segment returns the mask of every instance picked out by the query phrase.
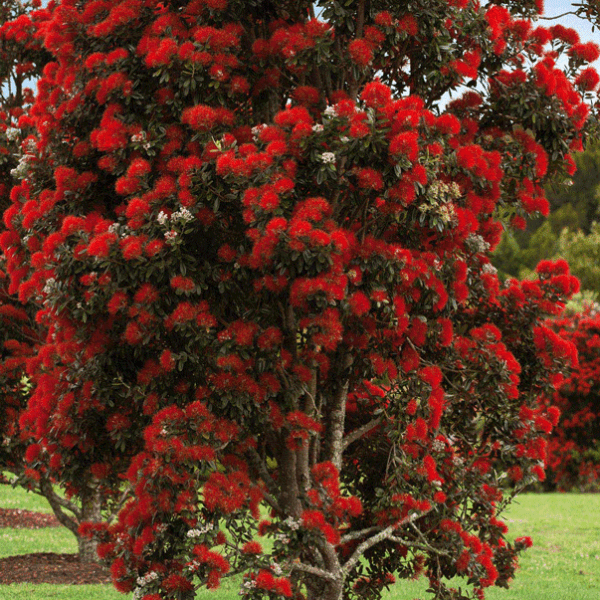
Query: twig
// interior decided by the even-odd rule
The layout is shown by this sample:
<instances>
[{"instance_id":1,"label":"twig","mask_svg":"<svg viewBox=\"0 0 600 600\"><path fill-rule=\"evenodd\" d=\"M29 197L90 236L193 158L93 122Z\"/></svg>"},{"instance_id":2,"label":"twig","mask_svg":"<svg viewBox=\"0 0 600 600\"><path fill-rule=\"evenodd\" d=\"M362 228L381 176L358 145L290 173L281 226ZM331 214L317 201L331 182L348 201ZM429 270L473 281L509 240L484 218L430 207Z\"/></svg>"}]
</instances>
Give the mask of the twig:
<instances>
[{"instance_id":1,"label":"twig","mask_svg":"<svg viewBox=\"0 0 600 600\"><path fill-rule=\"evenodd\" d=\"M583 19L577 12L569 11L560 15L552 16L553 17L547 16L539 16L538 18L542 20L555 20L563 17L569 15L573 15Z\"/></svg>"}]
</instances>

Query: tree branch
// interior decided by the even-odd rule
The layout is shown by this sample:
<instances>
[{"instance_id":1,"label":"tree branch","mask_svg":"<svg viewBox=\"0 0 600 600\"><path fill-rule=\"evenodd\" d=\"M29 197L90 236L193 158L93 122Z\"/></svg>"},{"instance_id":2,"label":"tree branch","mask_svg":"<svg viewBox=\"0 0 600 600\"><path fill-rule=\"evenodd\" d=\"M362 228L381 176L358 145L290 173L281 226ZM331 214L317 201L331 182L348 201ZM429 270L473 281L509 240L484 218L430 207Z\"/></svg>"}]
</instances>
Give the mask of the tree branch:
<instances>
[{"instance_id":1,"label":"tree branch","mask_svg":"<svg viewBox=\"0 0 600 600\"><path fill-rule=\"evenodd\" d=\"M429 510L418 513L415 513L385 528L375 535L361 543L355 550L351 557L346 562L342 568L345 574L349 573L359 561L364 552L373 546L391 537L394 531L406 524L411 523L429 513L432 509L431 507Z\"/></svg>"},{"instance_id":2,"label":"tree branch","mask_svg":"<svg viewBox=\"0 0 600 600\"><path fill-rule=\"evenodd\" d=\"M548 16L539 16L538 18L542 20L555 20L561 18L565 16L572 15L582 18L578 13L572 11L568 11L564 13L563 14L550 17Z\"/></svg>"},{"instance_id":3,"label":"tree branch","mask_svg":"<svg viewBox=\"0 0 600 600\"><path fill-rule=\"evenodd\" d=\"M365 551L384 540L389 538L397 527L397 525L393 524L382 530L380 532L363 542L357 547L352 555L343 566L344 573L348 574L351 570L361 558Z\"/></svg>"},{"instance_id":4,"label":"tree branch","mask_svg":"<svg viewBox=\"0 0 600 600\"><path fill-rule=\"evenodd\" d=\"M343 544L349 541L355 540L370 534L381 529L379 526L374 526L367 528L353 532L347 534L341 537L340 543Z\"/></svg>"},{"instance_id":5,"label":"tree branch","mask_svg":"<svg viewBox=\"0 0 600 600\"><path fill-rule=\"evenodd\" d=\"M277 494L277 487L268 471L264 462L258 453L254 448L250 448L247 453L249 463L252 468L254 468L257 474L264 483L269 491L269 494L263 492L264 499L275 509L279 511L280 509L279 505L275 497Z\"/></svg>"},{"instance_id":6,"label":"tree branch","mask_svg":"<svg viewBox=\"0 0 600 600\"><path fill-rule=\"evenodd\" d=\"M344 450L351 444L359 439L364 435L379 425L382 421L382 417L378 417L373 419L364 425L354 430L343 438L342 445Z\"/></svg>"},{"instance_id":7,"label":"tree branch","mask_svg":"<svg viewBox=\"0 0 600 600\"><path fill-rule=\"evenodd\" d=\"M295 518L299 518L302 508L297 480L297 459L296 452L288 448L283 437L280 437L280 449L277 455L277 459L279 470L278 493L277 495L280 500L281 511L290 516Z\"/></svg>"},{"instance_id":8,"label":"tree branch","mask_svg":"<svg viewBox=\"0 0 600 600\"><path fill-rule=\"evenodd\" d=\"M80 520L82 515L80 509L69 501L57 495L52 486L47 478L43 477L39 483L40 492L48 501L58 521L75 535L79 538L78 529L79 523L74 519L68 516L61 508L66 508L74 514L77 520Z\"/></svg>"},{"instance_id":9,"label":"tree branch","mask_svg":"<svg viewBox=\"0 0 600 600\"><path fill-rule=\"evenodd\" d=\"M359 5L358 9L357 20L356 37L362 39L365 16L365 0L359 0Z\"/></svg>"},{"instance_id":10,"label":"tree branch","mask_svg":"<svg viewBox=\"0 0 600 600\"><path fill-rule=\"evenodd\" d=\"M296 562L292 562L292 570L297 570L321 577L332 581L336 581L335 576L329 572L323 569L302 563Z\"/></svg>"},{"instance_id":11,"label":"tree branch","mask_svg":"<svg viewBox=\"0 0 600 600\"><path fill-rule=\"evenodd\" d=\"M450 553L442 550L437 549L429 545L396 537L397 536L390 536L388 539L393 542L401 544L407 547L415 548L433 553L437 555L441 555L451 557Z\"/></svg>"},{"instance_id":12,"label":"tree branch","mask_svg":"<svg viewBox=\"0 0 600 600\"><path fill-rule=\"evenodd\" d=\"M119 498L115 504L115 508L111 512L105 521L109 524L113 521L127 501L130 497L132 492L131 485L128 485L126 489L122 492Z\"/></svg>"},{"instance_id":13,"label":"tree branch","mask_svg":"<svg viewBox=\"0 0 600 600\"><path fill-rule=\"evenodd\" d=\"M331 461L338 470L341 470L343 447L342 443L344 434L345 420L345 409L347 396L349 385L349 380L346 372L352 363L352 358L348 352L339 357L339 366L335 372L337 376L337 387L325 407L326 413L325 421L328 425L324 440L325 460Z\"/></svg>"}]
</instances>

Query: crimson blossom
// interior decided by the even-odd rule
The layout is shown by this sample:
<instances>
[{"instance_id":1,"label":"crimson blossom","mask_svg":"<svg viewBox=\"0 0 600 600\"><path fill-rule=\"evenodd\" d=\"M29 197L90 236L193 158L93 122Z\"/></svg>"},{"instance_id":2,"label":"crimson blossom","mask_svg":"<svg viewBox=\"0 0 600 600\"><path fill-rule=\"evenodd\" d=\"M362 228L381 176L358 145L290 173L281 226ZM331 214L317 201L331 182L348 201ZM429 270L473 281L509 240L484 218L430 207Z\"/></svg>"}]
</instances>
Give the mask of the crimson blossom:
<instances>
[{"instance_id":1,"label":"crimson blossom","mask_svg":"<svg viewBox=\"0 0 600 600\"><path fill-rule=\"evenodd\" d=\"M599 51L562 26L538 27L539 1L419 0L409 3L286 0L52 0L32 34L55 58L45 67L34 105L18 123L37 132L25 150L23 181L13 187L1 242L20 302L41 302L36 321L47 328L46 340L26 365L34 388L19 425L34 447L30 468L59 479L72 495L100 493L106 502L122 491L131 496L114 524L92 523L82 529L99 540L98 555L110 564L115 587L145 600L192 599L200 586L215 588L224 576L242 574L241 593L250 599L288 597L328 600L376 597L395 581L425 575L438 600L483 598L487 587L508 585L527 538L508 543L501 514L513 494L544 475L548 434L558 416L547 401L574 358L574 348L544 323L545 316L558 314L578 286L565 263L542 263L537 280L501 287L488 258L505 225L521 226L528 215L548 212L543 186L549 177L567 177L574 169L568 152L582 148L594 79L586 69ZM452 588L453 576L466 578L466 589Z\"/></svg>"}]
</instances>

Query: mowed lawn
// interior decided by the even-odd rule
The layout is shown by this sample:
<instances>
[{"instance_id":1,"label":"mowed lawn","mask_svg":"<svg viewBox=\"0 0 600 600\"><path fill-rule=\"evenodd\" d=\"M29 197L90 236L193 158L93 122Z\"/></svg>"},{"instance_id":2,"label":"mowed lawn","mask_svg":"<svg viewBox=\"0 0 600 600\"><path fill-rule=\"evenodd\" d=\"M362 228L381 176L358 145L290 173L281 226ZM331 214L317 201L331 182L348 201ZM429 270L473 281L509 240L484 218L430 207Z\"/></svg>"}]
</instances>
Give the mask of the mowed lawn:
<instances>
[{"instance_id":1,"label":"mowed lawn","mask_svg":"<svg viewBox=\"0 0 600 600\"><path fill-rule=\"evenodd\" d=\"M525 494L517 500L505 517L511 538L528 535L534 539L534 546L521 557L521 568L509 590L491 588L485 596L490 600L600 600L600 494ZM33 552L76 552L75 538L67 530L53 528L41 530L22 530L0 529L0 557ZM21 584L0 587L0 600L126 600L132 596L120 594L110 586L62 586ZM8 486L0 485L0 508L21 508L43 512L51 512L42 500L21 490L14 490ZM385 595L385 600L427 600L430 596L425 594L426 582L422 579L416 582L401 582ZM240 597L237 580L226 580L218 591L203 591L197 596L202 600L234 600Z\"/></svg>"}]
</instances>

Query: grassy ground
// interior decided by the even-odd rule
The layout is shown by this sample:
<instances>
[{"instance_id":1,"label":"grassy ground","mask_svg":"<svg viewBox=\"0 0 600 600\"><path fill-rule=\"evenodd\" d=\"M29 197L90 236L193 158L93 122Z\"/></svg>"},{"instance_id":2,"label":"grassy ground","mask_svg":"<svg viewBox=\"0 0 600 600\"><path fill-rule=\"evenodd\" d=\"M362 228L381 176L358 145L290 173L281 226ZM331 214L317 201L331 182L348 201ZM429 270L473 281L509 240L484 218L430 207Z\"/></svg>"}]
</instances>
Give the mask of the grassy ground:
<instances>
[{"instance_id":1,"label":"grassy ground","mask_svg":"<svg viewBox=\"0 0 600 600\"><path fill-rule=\"evenodd\" d=\"M540 495L528 494L519 498L506 517L512 537L528 535L534 539L534 546L522 556L520 572L509 590L494 588L486 593L487 600L598 600L600 596L600 495L552 494ZM76 552L75 538L67 531L60 529L26 530L0 529L0 557L33 552ZM0 599L5 600L128 600L128 596L120 594L110 586L61 586L21 584L0 587ZM43 500L31 494L0 484L0 507L25 509L50 512ZM385 600L427 600L425 583L421 580L416 582L401 582L385 596ZM226 580L218 591L199 593L199 600L235 600L238 596L238 584L236 580Z\"/></svg>"},{"instance_id":2,"label":"grassy ground","mask_svg":"<svg viewBox=\"0 0 600 600\"><path fill-rule=\"evenodd\" d=\"M38 552L71 553L77 552L77 544L74 536L63 527L34 530L22 529L0 529L0 558L16 555ZM108 585L51 585L14 584L0 587L0 600L128 600L128 596L124 596ZM21 489L13 489L7 485L0 485L0 508L20 508L40 512L52 512L45 499Z\"/></svg>"}]
</instances>

